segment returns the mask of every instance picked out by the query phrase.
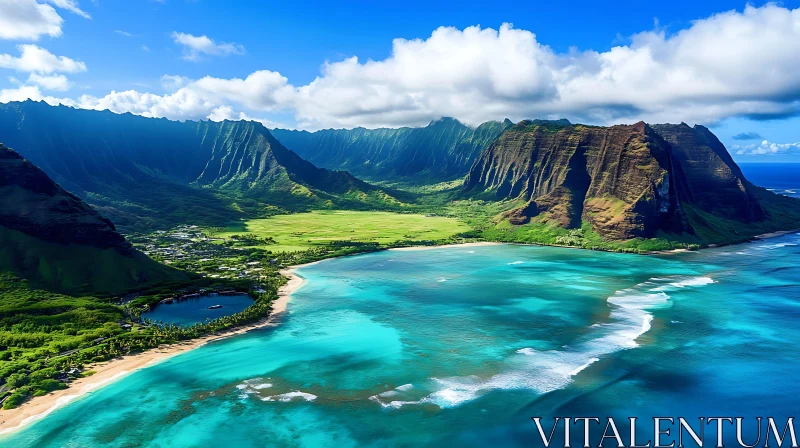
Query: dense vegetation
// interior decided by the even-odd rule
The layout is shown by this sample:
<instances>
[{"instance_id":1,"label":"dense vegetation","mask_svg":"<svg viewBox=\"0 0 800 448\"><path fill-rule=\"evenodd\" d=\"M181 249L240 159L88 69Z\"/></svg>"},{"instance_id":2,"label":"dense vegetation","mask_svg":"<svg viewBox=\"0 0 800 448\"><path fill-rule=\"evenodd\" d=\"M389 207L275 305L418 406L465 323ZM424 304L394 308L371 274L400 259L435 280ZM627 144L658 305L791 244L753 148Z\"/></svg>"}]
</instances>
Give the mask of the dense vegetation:
<instances>
[{"instance_id":1,"label":"dense vegetation","mask_svg":"<svg viewBox=\"0 0 800 448\"><path fill-rule=\"evenodd\" d=\"M0 377L4 382L1 392L11 392L3 403L4 409L15 407L29 397L41 395L65 386L85 365L204 335L263 319L268 316L279 285L284 280L279 276L274 276L273 281L261 283L258 289L253 288L251 282L225 282L223 287L245 289L256 299L253 305L242 312L185 328L148 322L140 319L141 312L160 297L182 290L189 291L201 284L189 285L185 288L154 290L123 305L120 299L88 296L76 297L57 294L33 288L24 280L9 274L0 274L0 345Z\"/></svg>"}]
</instances>

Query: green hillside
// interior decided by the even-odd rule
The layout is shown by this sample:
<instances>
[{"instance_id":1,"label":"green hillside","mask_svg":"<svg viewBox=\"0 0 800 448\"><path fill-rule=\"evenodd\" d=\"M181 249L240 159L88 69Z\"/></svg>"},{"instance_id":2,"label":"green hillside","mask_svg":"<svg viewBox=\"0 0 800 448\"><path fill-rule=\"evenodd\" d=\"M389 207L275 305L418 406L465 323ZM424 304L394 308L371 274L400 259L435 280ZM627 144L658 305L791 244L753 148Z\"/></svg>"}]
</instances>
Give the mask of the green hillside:
<instances>
[{"instance_id":1,"label":"green hillside","mask_svg":"<svg viewBox=\"0 0 800 448\"><path fill-rule=\"evenodd\" d=\"M27 101L0 105L0 136L6 144L19 150L22 155L44 170L58 184L96 206L115 223L129 229L165 228L189 222L200 225L219 225L245 217L269 216L279 210L290 211L318 208L355 208L396 207L401 201L390 192L370 185L344 172L320 169L283 147L261 123L242 121L210 122L181 122L100 111L82 110Z\"/></svg>"},{"instance_id":2,"label":"green hillside","mask_svg":"<svg viewBox=\"0 0 800 448\"><path fill-rule=\"evenodd\" d=\"M186 274L155 262L133 248L116 230L114 225L81 200L54 183L45 173L12 150L0 144L0 272L9 271L29 280L33 284L46 289L73 294L91 293L107 295L128 292L163 283L188 280Z\"/></svg>"},{"instance_id":3,"label":"green hillside","mask_svg":"<svg viewBox=\"0 0 800 448\"><path fill-rule=\"evenodd\" d=\"M481 151L513 123L507 120L503 122L490 121L473 128L451 118L441 118L422 128L374 129L357 128L351 129L327 129L314 132L273 129L272 134L287 147L318 166L331 169L346 170L362 178L378 182L435 183L463 177Z\"/></svg>"}]
</instances>

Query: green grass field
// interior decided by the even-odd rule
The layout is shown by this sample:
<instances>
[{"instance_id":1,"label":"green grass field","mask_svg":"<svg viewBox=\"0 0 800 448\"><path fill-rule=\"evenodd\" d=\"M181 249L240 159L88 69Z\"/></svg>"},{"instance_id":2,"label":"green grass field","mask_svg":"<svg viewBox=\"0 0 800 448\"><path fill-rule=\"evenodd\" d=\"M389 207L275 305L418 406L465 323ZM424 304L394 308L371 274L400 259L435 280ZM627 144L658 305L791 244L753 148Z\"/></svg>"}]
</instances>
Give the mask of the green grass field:
<instances>
[{"instance_id":1,"label":"green grass field","mask_svg":"<svg viewBox=\"0 0 800 448\"><path fill-rule=\"evenodd\" d=\"M260 238L272 237L277 244L258 246L276 252L283 251L287 252L304 250L317 246L325 246L334 241L376 242L382 244L388 244L403 240L419 241L443 239L459 233L471 230L469 226L454 218L434 217L416 214L399 214L386 212L334 211L315 211L308 213L280 215L268 218L249 220L226 228L221 232L214 234L215 237L228 237L248 234Z\"/></svg>"}]
</instances>

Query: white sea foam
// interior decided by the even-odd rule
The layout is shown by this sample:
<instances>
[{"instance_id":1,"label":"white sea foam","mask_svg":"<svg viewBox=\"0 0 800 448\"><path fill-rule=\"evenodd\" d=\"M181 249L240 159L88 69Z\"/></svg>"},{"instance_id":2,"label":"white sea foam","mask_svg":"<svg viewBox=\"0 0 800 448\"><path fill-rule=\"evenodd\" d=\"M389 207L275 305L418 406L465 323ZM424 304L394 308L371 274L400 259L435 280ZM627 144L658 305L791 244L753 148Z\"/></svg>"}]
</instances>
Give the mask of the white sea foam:
<instances>
[{"instance_id":1,"label":"white sea foam","mask_svg":"<svg viewBox=\"0 0 800 448\"><path fill-rule=\"evenodd\" d=\"M513 261L515 262L506 263L509 265L516 265L526 263L523 261Z\"/></svg>"},{"instance_id":2,"label":"white sea foam","mask_svg":"<svg viewBox=\"0 0 800 448\"><path fill-rule=\"evenodd\" d=\"M797 246L797 244L795 243L778 243L772 245L764 246L765 248L770 249L775 249L779 248Z\"/></svg>"},{"instance_id":3,"label":"white sea foam","mask_svg":"<svg viewBox=\"0 0 800 448\"><path fill-rule=\"evenodd\" d=\"M591 359L586 363L584 365L580 366L570 373L570 376L574 376L590 366L592 364L600 360L596 357Z\"/></svg>"},{"instance_id":4,"label":"white sea foam","mask_svg":"<svg viewBox=\"0 0 800 448\"><path fill-rule=\"evenodd\" d=\"M445 278L440 278L436 281L441 283L443 282L445 282L448 280Z\"/></svg>"},{"instance_id":5,"label":"white sea foam","mask_svg":"<svg viewBox=\"0 0 800 448\"><path fill-rule=\"evenodd\" d=\"M314 401L318 396L309 393L298 391L293 391L287 393L265 397L260 400L265 401L272 401L289 402L294 400L299 399L307 401Z\"/></svg>"},{"instance_id":6,"label":"white sea foam","mask_svg":"<svg viewBox=\"0 0 800 448\"><path fill-rule=\"evenodd\" d=\"M716 283L713 279L709 277L694 277L667 283L654 289L656 291L668 291L673 290L676 288L681 288L695 286L703 286L709 284Z\"/></svg>"},{"instance_id":7,"label":"white sea foam","mask_svg":"<svg viewBox=\"0 0 800 448\"><path fill-rule=\"evenodd\" d=\"M385 408L398 408L407 404L418 404L420 401L408 400L410 401L394 400L387 402L382 401L381 398L395 397L401 395L405 392L412 390L414 387L412 383L402 385L390 390L369 397L369 399L378 403Z\"/></svg>"},{"instance_id":8,"label":"white sea foam","mask_svg":"<svg viewBox=\"0 0 800 448\"><path fill-rule=\"evenodd\" d=\"M272 383L262 382L263 378L254 378L256 379L247 380L235 386L240 391L239 398L242 399L246 399L249 395L257 393L257 391L268 388L272 387Z\"/></svg>"},{"instance_id":9,"label":"white sea foam","mask_svg":"<svg viewBox=\"0 0 800 448\"><path fill-rule=\"evenodd\" d=\"M637 339L649 330L653 319L652 310L668 306L670 297L667 293L685 288L701 287L715 282L711 277L697 277L676 276L661 278L653 278L634 287L618 291L606 300L611 308L609 321L594 324L588 339L560 350L536 351L528 347L516 350L516 355L508 359L509 370L485 379L474 376L443 378L432 378L427 388L434 390L423 398L416 400L397 400L384 404L377 395L369 398L386 407L400 407L405 405L431 403L443 408L454 407L471 400L491 390L508 390L523 389L532 390L542 394L565 387L572 381L573 377L603 357L618 351L638 347Z\"/></svg>"}]
</instances>

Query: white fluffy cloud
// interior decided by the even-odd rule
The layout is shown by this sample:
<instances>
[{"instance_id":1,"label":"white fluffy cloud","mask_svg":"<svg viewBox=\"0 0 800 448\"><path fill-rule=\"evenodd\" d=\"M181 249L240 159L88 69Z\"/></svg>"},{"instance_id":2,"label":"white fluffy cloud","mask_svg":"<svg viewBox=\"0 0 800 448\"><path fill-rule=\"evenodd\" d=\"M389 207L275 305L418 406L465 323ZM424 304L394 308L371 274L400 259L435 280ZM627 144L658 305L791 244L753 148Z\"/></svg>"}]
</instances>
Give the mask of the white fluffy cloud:
<instances>
[{"instance_id":1,"label":"white fluffy cloud","mask_svg":"<svg viewBox=\"0 0 800 448\"><path fill-rule=\"evenodd\" d=\"M217 43L206 35L196 36L187 33L173 32L171 36L174 42L182 46L184 51L183 58L187 60L194 61L199 60L203 55L212 56L228 55L230 54L241 55L245 53L245 49L242 45L233 43Z\"/></svg>"},{"instance_id":2,"label":"white fluffy cloud","mask_svg":"<svg viewBox=\"0 0 800 448\"><path fill-rule=\"evenodd\" d=\"M800 85L800 9L792 11L772 4L759 8L747 6L743 12L726 12L696 22L689 28L670 36L659 29L634 35L630 44L601 52L590 51L559 54L537 41L535 34L503 25L498 31L473 27L461 31L451 28L439 28L426 40L394 40L392 56L384 60L360 62L355 58L325 65L321 76L308 85L298 88L295 106L299 120L311 127L332 126L419 124L442 115L454 116L473 124L497 118L562 117L604 123L639 120L707 122L734 115L771 116L798 112Z\"/></svg>"},{"instance_id":3,"label":"white fluffy cloud","mask_svg":"<svg viewBox=\"0 0 800 448\"><path fill-rule=\"evenodd\" d=\"M90 15L84 11L80 9L78 2L75 0L47 0L47 2L52 4L58 7L69 11L87 19L91 19Z\"/></svg>"},{"instance_id":4,"label":"white fluffy cloud","mask_svg":"<svg viewBox=\"0 0 800 448\"><path fill-rule=\"evenodd\" d=\"M36 85L48 90L67 91L72 86L65 75L41 75L37 73L31 73L28 79L28 83Z\"/></svg>"},{"instance_id":5,"label":"white fluffy cloud","mask_svg":"<svg viewBox=\"0 0 800 448\"><path fill-rule=\"evenodd\" d=\"M113 92L103 97L83 96L76 102L82 107L181 119L215 118L283 111L294 114L298 127L309 129L331 127L423 125L440 116L452 116L473 125L487 120L560 117L600 124L638 121L707 123L733 116L761 118L783 117L800 113L800 9L791 10L774 4L717 14L693 23L689 28L670 35L659 29L636 34L629 43L603 51L576 51L560 54L538 41L534 33L505 24L497 30L474 26L462 30L445 27L436 29L427 39L394 39L391 54L387 59L362 61L355 57L324 64L320 75L307 85L293 86L282 74L267 70L256 71L245 78L222 79L208 76L197 80L167 76L164 83L170 93L159 95L135 91ZM172 37L186 47L186 58L245 51L234 44L217 44L207 37L176 33Z\"/></svg>"},{"instance_id":6,"label":"white fluffy cloud","mask_svg":"<svg viewBox=\"0 0 800 448\"><path fill-rule=\"evenodd\" d=\"M206 118L216 122L227 120L240 121L240 120L251 121L256 121L261 123L268 128L286 128L286 126L267 119L258 118L252 117L243 112L235 112L232 107L225 105L214 109Z\"/></svg>"},{"instance_id":7,"label":"white fluffy cloud","mask_svg":"<svg viewBox=\"0 0 800 448\"><path fill-rule=\"evenodd\" d=\"M744 145L734 145L732 148L735 153L739 155L770 155L790 153L800 152L800 142L792 143L776 143L763 140L760 144Z\"/></svg>"},{"instance_id":8,"label":"white fluffy cloud","mask_svg":"<svg viewBox=\"0 0 800 448\"><path fill-rule=\"evenodd\" d=\"M78 101L80 107L100 110L107 109L117 113L130 112L150 117L165 117L177 119L195 119L206 118L215 109L233 102L252 110L272 111L281 109L294 95L294 89L288 85L288 80L276 72L260 71L255 72L244 79L222 79L207 76L198 80L191 80L185 77L165 75L161 79L163 87L177 89L173 93L158 95L131 90L122 92L113 92L103 97L84 95Z\"/></svg>"},{"instance_id":9,"label":"white fluffy cloud","mask_svg":"<svg viewBox=\"0 0 800 448\"><path fill-rule=\"evenodd\" d=\"M59 37L62 33L61 27L63 20L52 6L38 3L34 0L2 0L0 4L0 39L25 39L36 40L43 35L48 35L52 37Z\"/></svg>"},{"instance_id":10,"label":"white fluffy cloud","mask_svg":"<svg viewBox=\"0 0 800 448\"><path fill-rule=\"evenodd\" d=\"M61 104L69 106L77 107L77 104L73 101L68 99L64 99L43 95L38 86L27 85L23 85L16 88L4 89L0 90L0 103L5 103L15 101L24 101L29 99L37 101L44 101L51 105L56 105Z\"/></svg>"},{"instance_id":11,"label":"white fluffy cloud","mask_svg":"<svg viewBox=\"0 0 800 448\"><path fill-rule=\"evenodd\" d=\"M16 46L21 55L17 57L7 54L0 54L0 68L4 68L11 69L22 72L34 72L47 74L55 72L70 73L83 72L87 69L84 63L67 57L54 55L45 49L32 44L25 44Z\"/></svg>"}]
</instances>

